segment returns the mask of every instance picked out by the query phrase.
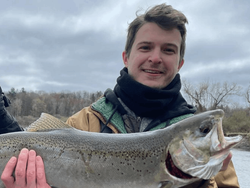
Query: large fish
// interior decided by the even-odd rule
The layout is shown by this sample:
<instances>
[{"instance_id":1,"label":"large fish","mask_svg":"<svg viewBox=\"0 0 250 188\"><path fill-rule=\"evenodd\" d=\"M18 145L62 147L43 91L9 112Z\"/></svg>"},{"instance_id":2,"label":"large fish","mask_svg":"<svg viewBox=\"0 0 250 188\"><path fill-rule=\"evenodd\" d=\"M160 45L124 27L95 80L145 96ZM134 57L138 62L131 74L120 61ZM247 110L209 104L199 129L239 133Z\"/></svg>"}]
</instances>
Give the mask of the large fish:
<instances>
[{"instance_id":1,"label":"large fish","mask_svg":"<svg viewBox=\"0 0 250 188\"><path fill-rule=\"evenodd\" d=\"M228 156L230 148L241 140L240 136L228 138L223 136L222 123L222 118L225 113L221 110L215 110L195 115L163 129L142 133L118 134L93 133L77 130L71 127L57 119L45 113L25 131L5 134L0 136L0 172L2 172L7 162L13 155L17 156L22 148L34 149L44 160L47 180L49 184L59 188L164 188L180 187L202 179L209 179L217 174L222 166L223 160ZM1 182L0 188L4 187Z\"/></svg>"}]
</instances>

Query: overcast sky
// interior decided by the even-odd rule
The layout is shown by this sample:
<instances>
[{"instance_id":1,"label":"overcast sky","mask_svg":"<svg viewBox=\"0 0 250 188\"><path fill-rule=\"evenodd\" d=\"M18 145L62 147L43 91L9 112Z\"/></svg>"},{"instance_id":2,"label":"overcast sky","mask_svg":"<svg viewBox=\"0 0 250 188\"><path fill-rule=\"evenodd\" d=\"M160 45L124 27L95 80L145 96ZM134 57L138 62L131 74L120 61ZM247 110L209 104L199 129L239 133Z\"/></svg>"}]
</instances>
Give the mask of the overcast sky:
<instances>
[{"instance_id":1,"label":"overcast sky","mask_svg":"<svg viewBox=\"0 0 250 188\"><path fill-rule=\"evenodd\" d=\"M135 12L140 9L142 14L147 8L164 2L183 12L189 19L187 39L187 46L184 65L181 71L181 78L193 83L209 80L216 82L235 82L243 86L250 85L250 1L246 0L170 0L166 1L156 0L52 0L0 0L0 84L4 91L9 91L12 87L19 89L24 88L29 91L38 91L42 90L47 92L74 91L80 91L84 90L90 92L103 91L107 88L113 88L120 71L123 67L122 54L125 43L128 24L135 18Z\"/></svg>"}]
</instances>

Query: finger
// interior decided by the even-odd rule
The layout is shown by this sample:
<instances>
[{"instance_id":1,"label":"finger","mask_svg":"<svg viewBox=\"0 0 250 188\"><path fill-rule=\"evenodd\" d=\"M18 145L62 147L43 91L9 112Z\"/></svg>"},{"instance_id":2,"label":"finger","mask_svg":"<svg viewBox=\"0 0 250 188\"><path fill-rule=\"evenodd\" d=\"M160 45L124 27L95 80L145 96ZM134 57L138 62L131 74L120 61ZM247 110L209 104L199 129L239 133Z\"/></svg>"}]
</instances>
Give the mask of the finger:
<instances>
[{"instance_id":1,"label":"finger","mask_svg":"<svg viewBox=\"0 0 250 188\"><path fill-rule=\"evenodd\" d=\"M26 175L27 187L35 187L36 181L36 152L34 150L30 150L29 153L28 159L27 170Z\"/></svg>"},{"instance_id":2,"label":"finger","mask_svg":"<svg viewBox=\"0 0 250 188\"><path fill-rule=\"evenodd\" d=\"M15 182L17 186L24 187L26 184L26 169L28 157L28 153L29 153L28 149L24 148L25 149L22 149L19 155L17 163L15 172L16 182Z\"/></svg>"},{"instance_id":3,"label":"finger","mask_svg":"<svg viewBox=\"0 0 250 188\"><path fill-rule=\"evenodd\" d=\"M2 180L4 185L6 186L4 187L13 187L14 181L14 177L12 175L14 171L17 161L17 158L16 157L12 157L8 162L5 167L1 176L1 180Z\"/></svg>"},{"instance_id":4,"label":"finger","mask_svg":"<svg viewBox=\"0 0 250 188\"><path fill-rule=\"evenodd\" d=\"M223 165L221 169L221 171L225 171L227 168L230 162L232 157L232 153L230 152L226 159L223 161Z\"/></svg>"},{"instance_id":5,"label":"finger","mask_svg":"<svg viewBox=\"0 0 250 188\"><path fill-rule=\"evenodd\" d=\"M37 175L36 173L37 181L37 188L41 187L39 188L47 187L47 185L45 173L44 164L42 158L39 156L37 156L36 159L36 171Z\"/></svg>"}]
</instances>

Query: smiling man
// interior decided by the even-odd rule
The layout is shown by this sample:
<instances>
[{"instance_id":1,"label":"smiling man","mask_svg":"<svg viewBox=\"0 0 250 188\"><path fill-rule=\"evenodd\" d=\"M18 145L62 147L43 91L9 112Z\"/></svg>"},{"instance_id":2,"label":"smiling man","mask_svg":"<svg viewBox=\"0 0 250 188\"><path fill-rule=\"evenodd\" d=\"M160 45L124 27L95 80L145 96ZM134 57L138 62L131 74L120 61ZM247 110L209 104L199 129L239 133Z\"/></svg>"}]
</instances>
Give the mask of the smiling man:
<instances>
[{"instance_id":1,"label":"smiling man","mask_svg":"<svg viewBox=\"0 0 250 188\"><path fill-rule=\"evenodd\" d=\"M140 83L147 86L154 88L162 89L166 87L174 78L182 66L185 60L180 59L181 37L180 32L176 28L168 30L164 30L159 27L156 23L147 23L141 27L137 33L135 40L130 53L128 54L125 50L122 54L124 63L128 70L129 75L135 80Z\"/></svg>"},{"instance_id":2,"label":"smiling man","mask_svg":"<svg viewBox=\"0 0 250 188\"><path fill-rule=\"evenodd\" d=\"M180 93L181 83L179 72L184 63L185 44L186 36L186 28L187 18L180 12L165 4L161 4L150 9L144 14L138 16L129 26L126 46L122 56L125 67L121 71L116 84L113 90L107 89L103 97L98 100L90 106L83 109L75 114L67 120L68 124L78 129L92 132L115 133L126 133L143 132L163 128L188 117L192 116L195 112L195 108L187 103ZM7 188L13 188L22 185L22 187L29 187L32 183L37 182L37 187L48 187L46 181L41 158L35 159L35 155L34 151L28 151L22 150L19 159L12 158L6 167L2 175L2 179ZM231 154L224 162L223 170L216 177L209 180L204 180L185 187L205 187L209 188L224 187L239 187L237 177L231 160ZM14 169L16 174L15 179L12 176ZM34 171L35 167L40 168Z\"/></svg>"}]
</instances>

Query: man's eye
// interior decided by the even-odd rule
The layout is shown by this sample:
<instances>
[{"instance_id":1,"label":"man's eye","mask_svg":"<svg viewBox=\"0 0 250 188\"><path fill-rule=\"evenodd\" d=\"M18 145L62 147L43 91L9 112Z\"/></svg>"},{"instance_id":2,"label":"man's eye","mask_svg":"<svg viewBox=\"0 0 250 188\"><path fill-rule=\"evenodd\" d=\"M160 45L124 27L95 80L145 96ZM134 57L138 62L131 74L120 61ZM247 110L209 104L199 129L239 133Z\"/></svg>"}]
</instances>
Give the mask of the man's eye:
<instances>
[{"instance_id":1,"label":"man's eye","mask_svg":"<svg viewBox=\"0 0 250 188\"><path fill-rule=\"evenodd\" d=\"M169 53L175 53L175 50L173 49L168 48L163 50L166 52Z\"/></svg>"},{"instance_id":2,"label":"man's eye","mask_svg":"<svg viewBox=\"0 0 250 188\"><path fill-rule=\"evenodd\" d=\"M145 50L149 50L151 48L148 46L141 46L140 49Z\"/></svg>"}]
</instances>

